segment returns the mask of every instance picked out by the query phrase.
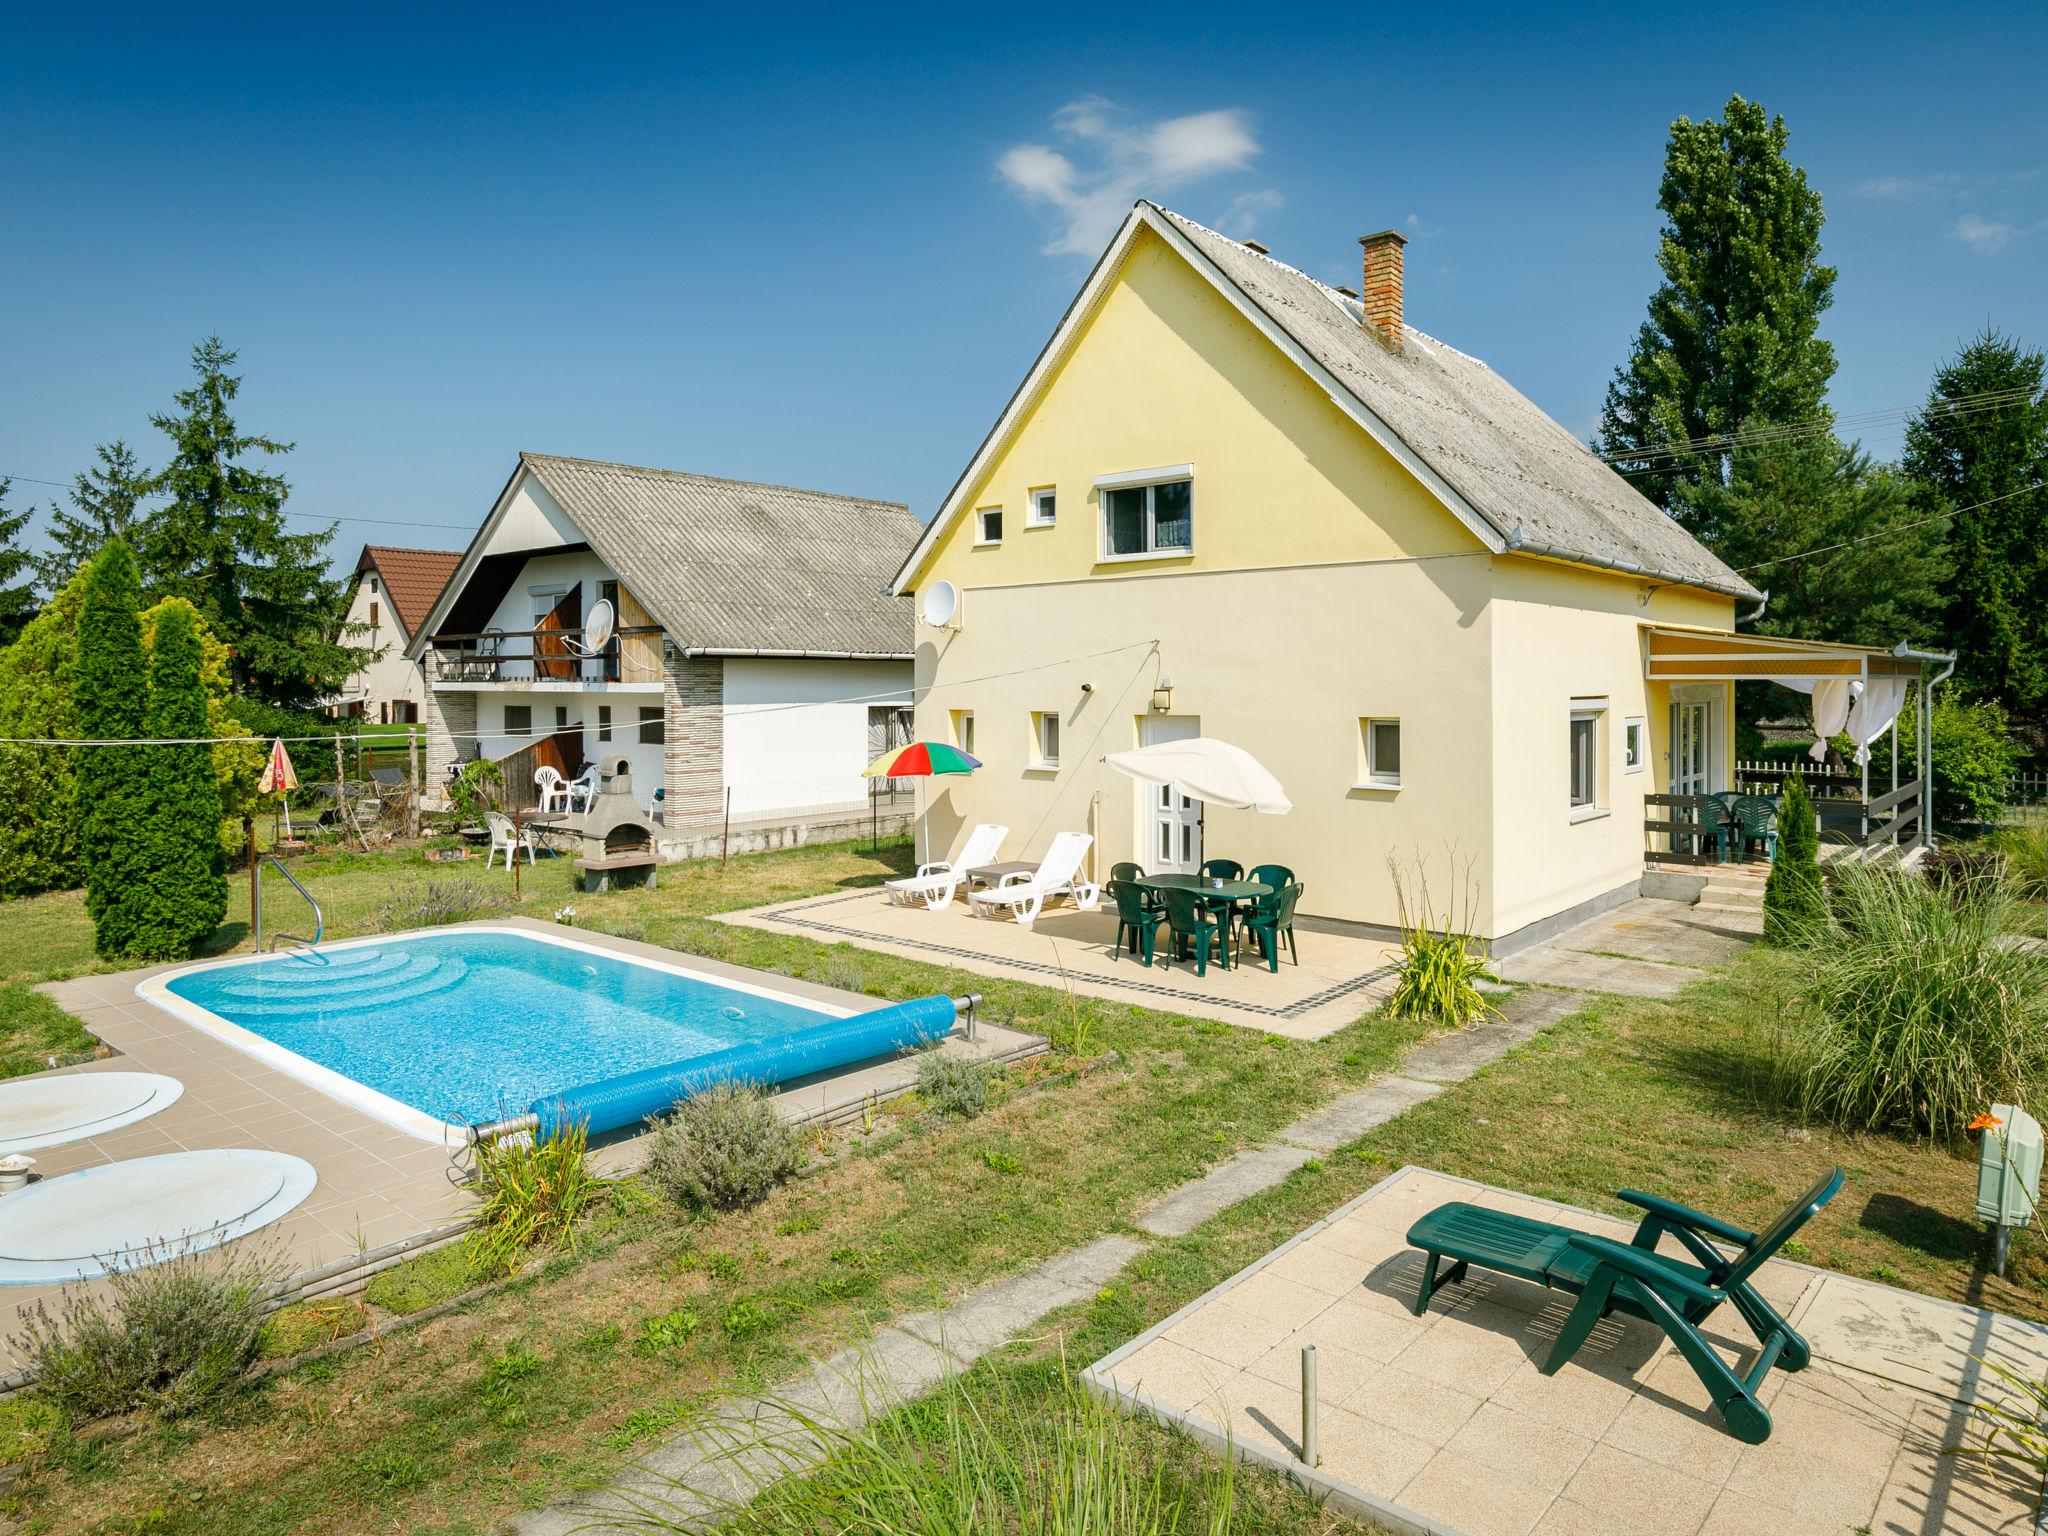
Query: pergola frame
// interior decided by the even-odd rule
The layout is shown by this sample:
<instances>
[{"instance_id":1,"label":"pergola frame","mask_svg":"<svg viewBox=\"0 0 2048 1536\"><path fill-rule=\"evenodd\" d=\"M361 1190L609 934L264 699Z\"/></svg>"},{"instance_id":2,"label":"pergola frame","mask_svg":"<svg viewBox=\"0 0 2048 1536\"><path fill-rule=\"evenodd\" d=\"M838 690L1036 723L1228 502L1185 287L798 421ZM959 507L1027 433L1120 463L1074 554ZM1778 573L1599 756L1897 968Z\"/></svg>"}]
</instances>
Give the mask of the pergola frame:
<instances>
[{"instance_id":1,"label":"pergola frame","mask_svg":"<svg viewBox=\"0 0 2048 1536\"><path fill-rule=\"evenodd\" d=\"M1873 802L1867 757L1861 765L1861 841L1866 848L1872 840L1870 821L1874 812L1888 817L1879 837L1913 814L1904 808L1917 804L1918 840L1934 847L1931 747L1931 690L1954 672L1955 654L1916 650L1903 642L1889 649L1647 623L1642 628L1645 678L1666 683L1764 681L1811 683L1831 679L1859 680L1866 688L1873 677L1907 678L1918 682L1915 779L1901 786L1897 750L1891 753L1891 791ZM1896 732L1896 717L1887 729Z\"/></svg>"}]
</instances>

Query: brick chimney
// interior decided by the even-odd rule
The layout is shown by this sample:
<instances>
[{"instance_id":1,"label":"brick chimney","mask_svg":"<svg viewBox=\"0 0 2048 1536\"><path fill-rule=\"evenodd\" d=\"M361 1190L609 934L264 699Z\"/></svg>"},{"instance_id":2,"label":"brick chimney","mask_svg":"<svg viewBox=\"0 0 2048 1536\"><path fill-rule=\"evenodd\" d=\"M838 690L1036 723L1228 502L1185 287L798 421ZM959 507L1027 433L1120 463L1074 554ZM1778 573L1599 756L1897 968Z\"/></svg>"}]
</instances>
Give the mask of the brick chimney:
<instances>
[{"instance_id":1,"label":"brick chimney","mask_svg":"<svg viewBox=\"0 0 2048 1536\"><path fill-rule=\"evenodd\" d=\"M1397 352L1401 349L1403 334L1403 251L1407 237L1390 229L1359 238L1363 253L1362 300L1365 326L1386 345Z\"/></svg>"}]
</instances>

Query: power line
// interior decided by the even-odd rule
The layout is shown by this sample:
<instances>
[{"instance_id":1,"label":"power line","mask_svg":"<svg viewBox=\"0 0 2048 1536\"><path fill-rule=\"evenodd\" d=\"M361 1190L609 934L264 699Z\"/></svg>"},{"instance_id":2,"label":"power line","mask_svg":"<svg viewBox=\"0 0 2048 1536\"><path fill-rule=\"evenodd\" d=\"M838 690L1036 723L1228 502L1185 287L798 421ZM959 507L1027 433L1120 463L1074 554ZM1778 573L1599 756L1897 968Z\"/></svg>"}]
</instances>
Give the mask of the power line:
<instances>
[{"instance_id":1,"label":"power line","mask_svg":"<svg viewBox=\"0 0 2048 1536\"><path fill-rule=\"evenodd\" d=\"M1623 473L1645 473L1665 467L1675 459L1738 448L1778 445L1839 430L1856 434L1911 420L1915 416L1948 418L1966 416L2034 401L2036 390L2023 386L1922 404L1882 408L1837 416L1817 417L1790 423L1765 424L1736 431L1638 447L1597 455L1611 465L1631 464L1641 467Z\"/></svg>"},{"instance_id":2,"label":"power line","mask_svg":"<svg viewBox=\"0 0 2048 1536\"><path fill-rule=\"evenodd\" d=\"M280 514L285 517L314 522L342 522L386 526L434 528L473 533L475 525L467 523L432 522L416 518L382 518L340 514L329 517L313 513L288 510ZM0 482L27 484L70 490L74 488L74 482L61 482L30 476L0 473ZM138 498L163 496L170 493L152 488L140 493Z\"/></svg>"},{"instance_id":3,"label":"power line","mask_svg":"<svg viewBox=\"0 0 2048 1536\"><path fill-rule=\"evenodd\" d=\"M1737 574L1745 574L1780 564L1830 553L1871 542L1902 532L1934 523L1947 521L1962 514L2043 489L2043 483L2038 483L1964 507L1951 509L1935 515L1892 526L1871 534L1806 551L1778 557L1739 569Z\"/></svg>"}]
</instances>

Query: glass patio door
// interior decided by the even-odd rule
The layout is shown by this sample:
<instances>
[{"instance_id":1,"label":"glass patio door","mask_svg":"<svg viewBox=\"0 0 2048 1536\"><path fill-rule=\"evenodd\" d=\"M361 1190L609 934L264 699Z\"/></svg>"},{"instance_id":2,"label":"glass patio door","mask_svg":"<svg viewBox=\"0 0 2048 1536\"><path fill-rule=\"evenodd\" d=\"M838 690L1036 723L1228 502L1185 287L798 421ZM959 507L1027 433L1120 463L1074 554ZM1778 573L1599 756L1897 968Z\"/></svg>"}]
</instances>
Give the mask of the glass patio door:
<instances>
[{"instance_id":1,"label":"glass patio door","mask_svg":"<svg viewBox=\"0 0 2048 1536\"><path fill-rule=\"evenodd\" d=\"M1137 861L1150 873L1196 873L1202 859L1201 804L1181 793L1176 785L1138 785L1144 807L1139 826ZM1200 735L1200 720L1196 717L1146 716L1140 727L1141 747L1165 741L1191 739Z\"/></svg>"},{"instance_id":2,"label":"glass patio door","mask_svg":"<svg viewBox=\"0 0 2048 1536\"><path fill-rule=\"evenodd\" d=\"M1711 791L1711 771L1710 734L1712 707L1709 701L1681 701L1671 704L1671 793L1677 795L1704 795Z\"/></svg>"}]
</instances>

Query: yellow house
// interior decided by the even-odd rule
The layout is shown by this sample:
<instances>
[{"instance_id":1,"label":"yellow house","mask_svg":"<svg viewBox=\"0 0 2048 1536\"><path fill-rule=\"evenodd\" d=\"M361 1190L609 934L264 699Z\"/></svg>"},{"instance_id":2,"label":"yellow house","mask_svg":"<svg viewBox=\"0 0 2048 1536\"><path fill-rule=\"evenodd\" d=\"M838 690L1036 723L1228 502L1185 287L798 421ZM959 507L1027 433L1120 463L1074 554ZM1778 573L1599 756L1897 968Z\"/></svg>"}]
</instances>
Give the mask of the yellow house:
<instances>
[{"instance_id":1,"label":"yellow house","mask_svg":"<svg viewBox=\"0 0 2048 1536\"><path fill-rule=\"evenodd\" d=\"M973 777L934 780L925 820L926 858L943 858L978 821L1010 827L1004 859L1034 857L1063 829L1092 832L1096 875L1127 859L1152 871L1191 870L1206 856L1287 865L1305 885L1302 912L1325 921L1385 930L1399 918L1390 858L1427 867L1438 907L1472 889L1471 929L1506 949L1637 893L1645 871L1645 795L1720 790L1732 770L1732 675L1772 675L1696 665L1689 679L1652 677L1651 635L1726 632L1763 597L1490 368L1403 323L1399 234L1366 237L1362 298L1151 203L1138 203L892 584L920 600L915 665L918 736L960 744L986 763ZM1205 807L1109 771L1104 754L1197 733L1246 746L1281 779L1295 808L1283 817Z\"/></svg>"}]
</instances>

